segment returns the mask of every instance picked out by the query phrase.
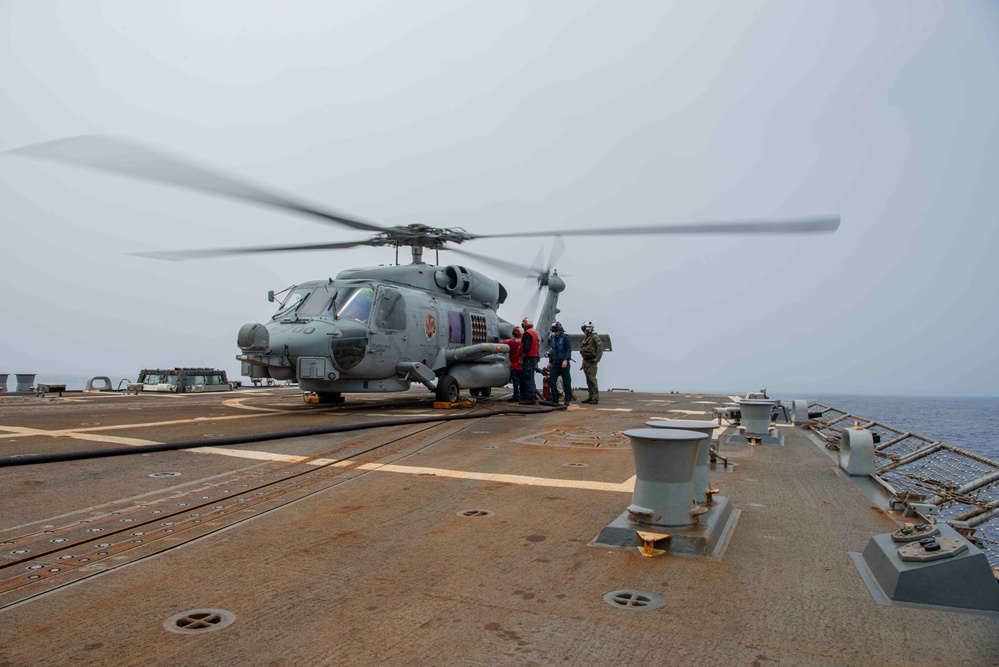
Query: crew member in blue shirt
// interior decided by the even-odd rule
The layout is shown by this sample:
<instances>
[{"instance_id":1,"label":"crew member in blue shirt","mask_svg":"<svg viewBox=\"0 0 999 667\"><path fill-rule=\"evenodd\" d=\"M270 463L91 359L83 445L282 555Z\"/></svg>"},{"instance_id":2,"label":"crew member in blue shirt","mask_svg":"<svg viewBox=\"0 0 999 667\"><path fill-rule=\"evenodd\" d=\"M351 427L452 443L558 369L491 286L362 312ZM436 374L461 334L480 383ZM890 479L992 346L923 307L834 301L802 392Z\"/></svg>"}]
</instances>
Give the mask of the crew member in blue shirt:
<instances>
[{"instance_id":1,"label":"crew member in blue shirt","mask_svg":"<svg viewBox=\"0 0 999 667\"><path fill-rule=\"evenodd\" d=\"M570 339L560 323L556 321L552 325L551 330L550 349L549 384L553 403L559 403L558 379L562 378L564 394L564 402L567 406L573 400L570 370L570 360L572 352L572 347Z\"/></svg>"}]
</instances>

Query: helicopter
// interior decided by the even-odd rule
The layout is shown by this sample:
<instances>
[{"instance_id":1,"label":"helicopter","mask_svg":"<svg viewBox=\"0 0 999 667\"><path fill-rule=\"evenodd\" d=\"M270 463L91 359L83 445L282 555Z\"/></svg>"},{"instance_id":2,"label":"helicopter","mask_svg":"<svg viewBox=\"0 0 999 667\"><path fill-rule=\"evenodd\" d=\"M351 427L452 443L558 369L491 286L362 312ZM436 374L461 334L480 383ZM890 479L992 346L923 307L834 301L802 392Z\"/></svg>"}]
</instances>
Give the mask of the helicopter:
<instances>
[{"instance_id":1,"label":"helicopter","mask_svg":"<svg viewBox=\"0 0 999 667\"><path fill-rule=\"evenodd\" d=\"M344 270L332 278L297 283L267 297L278 307L268 322L246 323L236 333L243 376L297 382L303 392L316 395L321 402L342 402L344 393L406 391L417 381L443 401L455 403L464 389L474 396L490 396L492 388L505 386L510 380L509 347L501 342L512 337L513 324L499 317L498 310L509 294L501 282L461 264L438 265L441 248L505 271L535 279L538 287L527 310L531 313L542 290L548 290L536 327L543 350L547 349L549 330L558 312L557 302L566 285L553 267L564 249L564 236L695 234L806 234L835 232L840 223L839 216L739 222L716 222L478 234L456 227L442 228L419 224L385 226L329 208L320 208L157 149L107 135L83 135L26 146L7 152L89 168L209 193L305 215L325 223L373 235L363 239L326 243L167 251L137 254L157 259L182 260L235 255L380 246L395 248L395 265ZM543 266L541 252L532 267L454 247L470 241L512 237L555 237L547 264ZM412 263L399 264L399 249L409 247ZM424 250L435 250L437 265L424 262Z\"/></svg>"}]
</instances>

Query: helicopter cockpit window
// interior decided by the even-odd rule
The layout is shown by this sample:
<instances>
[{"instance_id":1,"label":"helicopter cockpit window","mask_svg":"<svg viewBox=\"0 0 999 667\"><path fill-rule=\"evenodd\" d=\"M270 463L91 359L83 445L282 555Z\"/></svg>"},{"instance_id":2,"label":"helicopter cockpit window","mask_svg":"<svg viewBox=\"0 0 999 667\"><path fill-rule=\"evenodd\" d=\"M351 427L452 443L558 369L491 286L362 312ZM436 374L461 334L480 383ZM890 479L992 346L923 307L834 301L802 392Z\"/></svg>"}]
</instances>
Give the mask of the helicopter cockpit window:
<instances>
[{"instance_id":1,"label":"helicopter cockpit window","mask_svg":"<svg viewBox=\"0 0 999 667\"><path fill-rule=\"evenodd\" d=\"M376 313L376 323L379 329L383 330L396 331L406 329L406 318L405 303L402 294L396 290L392 289L385 289L381 297L378 301L378 307Z\"/></svg>"},{"instance_id":2,"label":"helicopter cockpit window","mask_svg":"<svg viewBox=\"0 0 999 667\"><path fill-rule=\"evenodd\" d=\"M280 317L292 314L306 299L314 289L310 287L301 287L291 291L281 304L278 310L271 319L277 319Z\"/></svg>"},{"instance_id":3,"label":"helicopter cockpit window","mask_svg":"<svg viewBox=\"0 0 999 667\"><path fill-rule=\"evenodd\" d=\"M337 318L355 319L366 324L370 316L374 298L374 290L369 287L352 287L348 288L341 288L336 296Z\"/></svg>"},{"instance_id":4,"label":"helicopter cockpit window","mask_svg":"<svg viewBox=\"0 0 999 667\"><path fill-rule=\"evenodd\" d=\"M327 285L322 285L314 289L312 293L297 310L297 316L301 318L307 318L316 317L325 312L330 306L334 297L337 293L336 288L331 288Z\"/></svg>"}]
</instances>

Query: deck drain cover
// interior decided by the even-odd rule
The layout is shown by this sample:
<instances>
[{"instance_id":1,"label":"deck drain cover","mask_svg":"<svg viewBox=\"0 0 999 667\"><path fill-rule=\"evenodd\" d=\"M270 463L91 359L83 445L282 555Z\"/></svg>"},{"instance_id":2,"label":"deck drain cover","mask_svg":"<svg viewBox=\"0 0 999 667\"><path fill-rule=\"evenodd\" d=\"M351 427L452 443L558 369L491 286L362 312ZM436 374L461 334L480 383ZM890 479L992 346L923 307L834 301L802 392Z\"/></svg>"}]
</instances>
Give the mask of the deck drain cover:
<instances>
[{"instance_id":1,"label":"deck drain cover","mask_svg":"<svg viewBox=\"0 0 999 667\"><path fill-rule=\"evenodd\" d=\"M158 472L147 475L148 477L155 478L159 478L179 476L183 473L177 472Z\"/></svg>"},{"instance_id":2,"label":"deck drain cover","mask_svg":"<svg viewBox=\"0 0 999 667\"><path fill-rule=\"evenodd\" d=\"M456 513L460 516L467 517L485 517L492 516L496 513L490 510L480 509L465 509Z\"/></svg>"},{"instance_id":3,"label":"deck drain cover","mask_svg":"<svg viewBox=\"0 0 999 667\"><path fill-rule=\"evenodd\" d=\"M660 608L665 605L665 600L660 596L650 592L633 590L616 590L606 594L603 598L607 603L617 607L634 610L651 610Z\"/></svg>"},{"instance_id":4,"label":"deck drain cover","mask_svg":"<svg viewBox=\"0 0 999 667\"><path fill-rule=\"evenodd\" d=\"M235 615L231 612L220 609L205 608L190 610L173 616L164 623L164 628L169 631L181 634L199 634L222 629L232 624L235 620Z\"/></svg>"}]
</instances>

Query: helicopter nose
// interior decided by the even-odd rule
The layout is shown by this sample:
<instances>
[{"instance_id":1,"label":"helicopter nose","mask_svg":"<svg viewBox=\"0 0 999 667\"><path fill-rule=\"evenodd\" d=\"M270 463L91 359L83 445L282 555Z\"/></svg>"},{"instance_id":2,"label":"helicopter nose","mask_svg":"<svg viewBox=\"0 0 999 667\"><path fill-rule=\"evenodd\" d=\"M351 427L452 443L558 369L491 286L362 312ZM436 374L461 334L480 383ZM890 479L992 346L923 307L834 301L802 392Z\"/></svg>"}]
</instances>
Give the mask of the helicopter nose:
<instances>
[{"instance_id":1,"label":"helicopter nose","mask_svg":"<svg viewBox=\"0 0 999 667\"><path fill-rule=\"evenodd\" d=\"M269 347L270 341L270 335L265 325L257 323L247 323L242 326L238 332L237 341L238 346L244 350L265 350Z\"/></svg>"}]
</instances>

